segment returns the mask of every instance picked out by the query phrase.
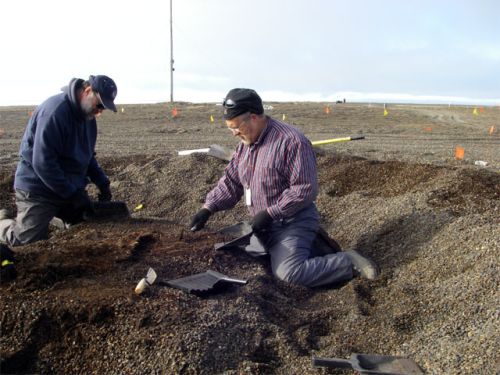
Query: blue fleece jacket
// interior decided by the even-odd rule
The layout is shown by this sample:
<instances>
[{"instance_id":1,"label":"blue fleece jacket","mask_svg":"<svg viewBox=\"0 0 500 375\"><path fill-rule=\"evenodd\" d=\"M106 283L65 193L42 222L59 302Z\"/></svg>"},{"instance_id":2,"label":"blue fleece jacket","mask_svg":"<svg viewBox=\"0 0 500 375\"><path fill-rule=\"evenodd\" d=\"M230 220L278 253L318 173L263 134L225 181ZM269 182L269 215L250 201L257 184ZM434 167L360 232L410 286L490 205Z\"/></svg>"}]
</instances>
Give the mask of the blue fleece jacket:
<instances>
[{"instance_id":1,"label":"blue fleece jacket","mask_svg":"<svg viewBox=\"0 0 500 375\"><path fill-rule=\"evenodd\" d=\"M15 176L14 188L49 198L66 200L78 190L84 188L90 180L99 187L110 185L108 179L95 158L95 147L97 136L97 126L95 118L86 120L76 96L78 89L82 88L83 79L71 79L69 86L63 88L63 93L51 97L41 104L33 113L29 121L20 146L20 159Z\"/></svg>"}]
</instances>

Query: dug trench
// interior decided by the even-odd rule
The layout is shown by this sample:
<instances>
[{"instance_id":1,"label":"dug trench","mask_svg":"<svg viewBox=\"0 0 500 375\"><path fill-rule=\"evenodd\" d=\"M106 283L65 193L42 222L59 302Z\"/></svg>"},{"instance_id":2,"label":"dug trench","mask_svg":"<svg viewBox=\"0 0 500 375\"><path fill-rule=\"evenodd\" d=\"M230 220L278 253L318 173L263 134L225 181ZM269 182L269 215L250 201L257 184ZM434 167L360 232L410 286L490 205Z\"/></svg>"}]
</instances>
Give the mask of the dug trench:
<instances>
[{"instance_id":1,"label":"dug trench","mask_svg":"<svg viewBox=\"0 0 500 375\"><path fill-rule=\"evenodd\" d=\"M267 259L255 259L239 251L215 251L213 244L226 240L216 230L249 218L241 203L234 210L215 214L205 231L193 233L188 230L189 217L200 207L207 192L215 185L226 163L200 154L182 158L170 154L160 157L140 155L124 158L110 157L101 161L111 180L115 199L127 202L133 217L117 222L88 222L63 231L53 229L48 240L16 248L18 279L1 283L1 373L110 374L170 373L175 374L308 374L327 373L311 366L311 356L348 358L352 352L410 356L428 373L451 373L468 368L464 373L489 373L487 352L495 347L482 340L493 320L489 306L493 307L498 279L492 278L496 243L491 234L499 217L500 175L484 170L364 159L329 152L318 155L320 191L317 201L324 229L345 249L355 248L374 259L381 268L380 278L370 282L360 279L341 285L311 289L285 284L272 277ZM138 297L133 289L151 266L162 281L211 270L248 280L247 285L237 285L203 298L155 283ZM2 171L0 204L13 208L12 171ZM140 203L143 209L133 211Z\"/></svg>"}]
</instances>

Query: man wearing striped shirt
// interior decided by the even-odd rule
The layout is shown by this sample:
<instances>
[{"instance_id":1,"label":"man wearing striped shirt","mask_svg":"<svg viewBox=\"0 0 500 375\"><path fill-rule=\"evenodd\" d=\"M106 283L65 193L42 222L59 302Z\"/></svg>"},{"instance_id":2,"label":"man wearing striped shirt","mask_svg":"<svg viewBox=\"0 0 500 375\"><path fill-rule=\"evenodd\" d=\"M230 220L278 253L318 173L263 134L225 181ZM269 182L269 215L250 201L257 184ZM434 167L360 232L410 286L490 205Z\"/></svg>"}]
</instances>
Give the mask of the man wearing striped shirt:
<instances>
[{"instance_id":1,"label":"man wearing striped shirt","mask_svg":"<svg viewBox=\"0 0 500 375\"><path fill-rule=\"evenodd\" d=\"M243 196L250 213L253 217L252 224L253 234L245 250L253 255L270 255L272 272L278 278L287 282L311 287L341 282L352 278L355 273L373 280L377 273L375 265L355 251L349 251L329 254L319 257L312 257L312 248L319 226L319 215L314 202L318 192L317 172L315 155L310 142L300 131L289 125L265 115L261 98L254 90L237 88L229 91L223 104L224 116L229 130L241 140L231 160L218 184L207 196L204 206L192 219L191 227L195 230L201 229L213 213L233 208Z\"/></svg>"}]
</instances>

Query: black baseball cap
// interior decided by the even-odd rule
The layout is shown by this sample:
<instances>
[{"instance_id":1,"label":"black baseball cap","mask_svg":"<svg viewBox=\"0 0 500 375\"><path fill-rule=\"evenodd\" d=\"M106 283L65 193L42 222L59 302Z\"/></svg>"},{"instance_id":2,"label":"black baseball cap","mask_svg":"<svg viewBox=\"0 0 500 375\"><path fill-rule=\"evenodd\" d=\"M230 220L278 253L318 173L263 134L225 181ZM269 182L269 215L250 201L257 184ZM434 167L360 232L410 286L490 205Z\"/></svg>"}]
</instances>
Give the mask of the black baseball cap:
<instances>
[{"instance_id":1,"label":"black baseball cap","mask_svg":"<svg viewBox=\"0 0 500 375\"><path fill-rule=\"evenodd\" d=\"M114 111L112 112L117 112L114 100L117 94L117 87L114 81L110 77L103 75L98 75L94 76L92 74L89 78L89 82L91 86L92 90L98 93L103 104L105 108Z\"/></svg>"},{"instance_id":2,"label":"black baseball cap","mask_svg":"<svg viewBox=\"0 0 500 375\"><path fill-rule=\"evenodd\" d=\"M234 88L228 92L223 102L223 115L224 119L229 120L242 114L248 112L256 114L262 114L264 110L262 101L259 95L254 90L245 88Z\"/></svg>"}]
</instances>

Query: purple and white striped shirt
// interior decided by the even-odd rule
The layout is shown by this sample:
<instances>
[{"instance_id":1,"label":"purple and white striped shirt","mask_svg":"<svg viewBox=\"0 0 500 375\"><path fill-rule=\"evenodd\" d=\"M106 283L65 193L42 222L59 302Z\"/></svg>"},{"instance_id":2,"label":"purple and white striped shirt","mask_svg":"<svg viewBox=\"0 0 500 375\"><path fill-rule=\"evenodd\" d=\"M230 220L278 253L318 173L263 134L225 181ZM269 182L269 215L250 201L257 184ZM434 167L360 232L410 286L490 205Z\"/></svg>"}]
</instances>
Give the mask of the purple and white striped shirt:
<instances>
[{"instance_id":1,"label":"purple and white striped shirt","mask_svg":"<svg viewBox=\"0 0 500 375\"><path fill-rule=\"evenodd\" d=\"M267 124L256 143L246 146L242 141L238 146L232 159L226 168L223 176L213 190L208 193L204 206L213 212L225 210L234 207L241 198L246 188L250 188L252 204L248 208L252 216L265 208L274 220L290 217L300 210L310 205L316 198L318 191L316 160L315 155L310 142L302 133L292 126L268 117Z\"/></svg>"}]
</instances>

